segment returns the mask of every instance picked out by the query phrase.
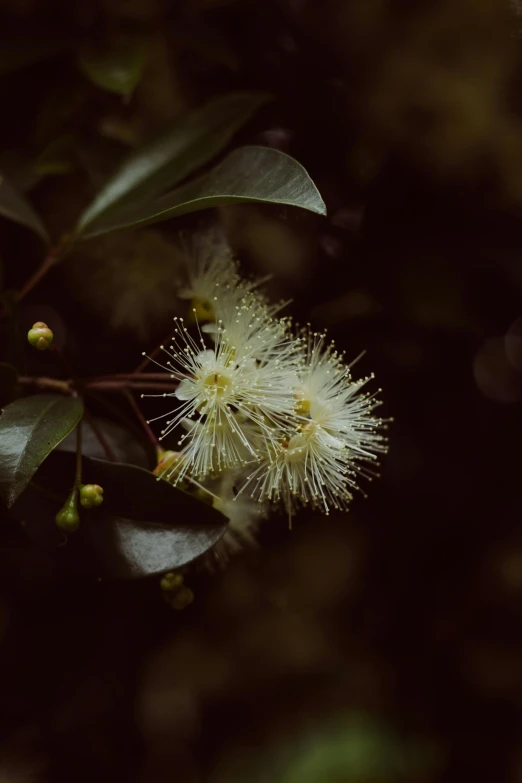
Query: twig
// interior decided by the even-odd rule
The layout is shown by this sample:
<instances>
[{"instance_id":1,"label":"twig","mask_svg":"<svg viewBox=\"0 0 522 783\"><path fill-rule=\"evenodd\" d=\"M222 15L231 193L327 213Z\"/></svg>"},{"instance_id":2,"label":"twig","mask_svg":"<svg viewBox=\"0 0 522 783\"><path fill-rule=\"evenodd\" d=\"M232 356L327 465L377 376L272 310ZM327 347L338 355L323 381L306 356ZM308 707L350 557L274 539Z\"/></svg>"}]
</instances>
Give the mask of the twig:
<instances>
[{"instance_id":1,"label":"twig","mask_svg":"<svg viewBox=\"0 0 522 783\"><path fill-rule=\"evenodd\" d=\"M141 374L142 370L148 365L148 363L154 360L163 348L164 344L171 341L171 336L172 332L171 331L164 341L155 348L150 355L146 355L140 364L135 368L135 374Z\"/></svg>"},{"instance_id":2,"label":"twig","mask_svg":"<svg viewBox=\"0 0 522 783\"><path fill-rule=\"evenodd\" d=\"M84 390L93 390L122 391L126 389L145 390L170 393L174 392L177 384L169 383L162 383L150 381L138 381L134 382L129 380L103 380L91 382L85 382L80 380L78 383ZM45 377L20 376L18 380L22 385L33 385L43 389L50 389L68 394L72 393L75 383L74 379L61 380ZM105 376L109 378L112 376Z\"/></svg>"},{"instance_id":3,"label":"twig","mask_svg":"<svg viewBox=\"0 0 522 783\"><path fill-rule=\"evenodd\" d=\"M126 389L124 393L137 418L140 422L147 437L153 444L156 450L160 449L160 445L158 440L139 408L130 390Z\"/></svg>"},{"instance_id":4,"label":"twig","mask_svg":"<svg viewBox=\"0 0 522 783\"><path fill-rule=\"evenodd\" d=\"M64 381L45 377L34 377L20 376L17 381L23 385L33 385L43 389L48 389L58 391L67 394L72 394L72 382L69 380Z\"/></svg>"},{"instance_id":5,"label":"twig","mask_svg":"<svg viewBox=\"0 0 522 783\"><path fill-rule=\"evenodd\" d=\"M23 286L21 290L18 292L16 297L17 301L21 301L39 282L58 261L59 259L59 249L54 247L48 254L41 264Z\"/></svg>"},{"instance_id":6,"label":"twig","mask_svg":"<svg viewBox=\"0 0 522 783\"><path fill-rule=\"evenodd\" d=\"M98 381L100 382L89 383L85 385L85 388L92 389L112 391L121 391L126 389L145 390L150 390L169 393L173 394L177 386L177 385L166 383L143 382L119 381Z\"/></svg>"}]
</instances>

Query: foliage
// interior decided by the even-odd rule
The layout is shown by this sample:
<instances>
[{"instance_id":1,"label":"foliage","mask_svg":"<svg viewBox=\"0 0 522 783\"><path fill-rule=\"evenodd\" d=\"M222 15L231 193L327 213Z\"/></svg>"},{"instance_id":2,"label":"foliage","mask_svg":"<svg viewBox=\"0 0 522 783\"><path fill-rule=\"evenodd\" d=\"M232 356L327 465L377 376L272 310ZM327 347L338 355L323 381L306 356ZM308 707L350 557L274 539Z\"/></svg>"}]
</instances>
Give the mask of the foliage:
<instances>
[{"instance_id":1,"label":"foliage","mask_svg":"<svg viewBox=\"0 0 522 783\"><path fill-rule=\"evenodd\" d=\"M59 443L78 425L96 387L103 390L103 377L91 385L78 378L54 343L52 331L43 322L36 324L50 336L45 346L36 343L35 329L29 331L29 341L37 347L49 347L71 376L67 382L50 380L23 387L16 386L17 372L23 368L2 364L3 413L0 419L0 498L31 531L44 531L43 539L59 544L62 535L53 522L66 496L75 516L79 481L90 481L103 487L104 501L76 536L93 555L94 568L106 575L126 578L150 575L181 567L212 548L224 532L225 518L206 503L159 480L142 468L122 462L91 460L83 449L81 429L92 426L109 460L117 460L103 424L95 424L92 415L79 427L74 452L55 452ZM263 92L235 91L215 97L194 111L184 114L159 136L136 147L109 176L104 176L97 194L83 210L75 225L63 226L55 243L32 276L11 297L12 307L4 300L3 318L17 330L17 305L63 258L74 258L78 241L123 228L133 228L230 203L259 202L290 205L324 215L325 206L307 171L292 158L276 150L257 146L241 146L195 179L185 181L226 150L233 138L271 98ZM92 88L123 96L129 102L144 76L152 45L147 34L124 30L81 47L75 63ZM51 136L32 162L20 163L20 154L5 157L6 166L29 191L40 178L65 176L75 171L84 153L81 140L64 126ZM0 180L0 215L33 231L47 243L50 231L29 198L2 176ZM52 45L20 48L18 58L7 57L2 68L5 74L60 56L70 57L71 51ZM131 403L131 415L135 414L134 389L159 382L139 373L116 385ZM10 400L23 391L51 391ZM33 180L20 173L24 166L32 171Z\"/></svg>"}]
</instances>

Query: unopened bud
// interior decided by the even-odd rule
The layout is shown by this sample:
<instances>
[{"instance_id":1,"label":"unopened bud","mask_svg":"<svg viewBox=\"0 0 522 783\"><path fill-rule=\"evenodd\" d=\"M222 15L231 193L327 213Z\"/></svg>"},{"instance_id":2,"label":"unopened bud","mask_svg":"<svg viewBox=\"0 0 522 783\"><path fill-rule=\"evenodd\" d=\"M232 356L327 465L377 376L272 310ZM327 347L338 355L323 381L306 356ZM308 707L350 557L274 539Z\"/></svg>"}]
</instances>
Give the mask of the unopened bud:
<instances>
[{"instance_id":1,"label":"unopened bud","mask_svg":"<svg viewBox=\"0 0 522 783\"><path fill-rule=\"evenodd\" d=\"M80 520L77 508L77 491L75 487L68 497L60 511L56 514L55 521L58 527L65 532L75 532L79 526Z\"/></svg>"},{"instance_id":2,"label":"unopened bud","mask_svg":"<svg viewBox=\"0 0 522 783\"><path fill-rule=\"evenodd\" d=\"M171 597L169 597L168 601L173 608L177 610L181 610L184 609L194 601L194 593L189 587L183 586Z\"/></svg>"},{"instance_id":3,"label":"unopened bud","mask_svg":"<svg viewBox=\"0 0 522 783\"><path fill-rule=\"evenodd\" d=\"M161 589L166 592L170 592L179 589L183 584L184 579L182 575L183 574L170 572L164 575L164 576L161 580L160 585Z\"/></svg>"},{"instance_id":4,"label":"unopened bud","mask_svg":"<svg viewBox=\"0 0 522 783\"><path fill-rule=\"evenodd\" d=\"M80 489L80 503L83 508L88 509L100 506L103 501L103 493L104 491L102 487L96 484L85 484Z\"/></svg>"},{"instance_id":5,"label":"unopened bud","mask_svg":"<svg viewBox=\"0 0 522 783\"><path fill-rule=\"evenodd\" d=\"M175 475L181 466L183 455L177 452L171 450L167 450L163 452L153 473L158 476L161 476L167 479Z\"/></svg>"},{"instance_id":6,"label":"unopened bud","mask_svg":"<svg viewBox=\"0 0 522 783\"><path fill-rule=\"evenodd\" d=\"M52 344L54 336L50 328L43 322L36 322L28 333L28 342L34 347L39 350L47 350Z\"/></svg>"}]
</instances>

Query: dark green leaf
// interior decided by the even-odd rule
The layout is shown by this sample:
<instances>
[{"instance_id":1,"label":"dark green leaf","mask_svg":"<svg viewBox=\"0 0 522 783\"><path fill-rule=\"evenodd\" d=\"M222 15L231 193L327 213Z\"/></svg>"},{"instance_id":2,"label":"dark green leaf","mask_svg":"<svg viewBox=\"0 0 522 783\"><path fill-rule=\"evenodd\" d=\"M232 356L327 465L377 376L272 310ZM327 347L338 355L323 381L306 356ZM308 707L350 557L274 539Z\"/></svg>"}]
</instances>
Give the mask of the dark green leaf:
<instances>
[{"instance_id":1,"label":"dark green leaf","mask_svg":"<svg viewBox=\"0 0 522 783\"><path fill-rule=\"evenodd\" d=\"M80 218L78 230L83 231L115 207L140 205L177 184L191 173L205 164L226 147L234 135L269 98L265 93L229 93L216 98L181 120L170 132L134 153L113 176Z\"/></svg>"},{"instance_id":2,"label":"dark green leaf","mask_svg":"<svg viewBox=\"0 0 522 783\"><path fill-rule=\"evenodd\" d=\"M134 578L150 576L181 567L204 553L216 544L226 529L227 521L225 517L208 505L139 467L89 458L83 458L83 482L96 483L104 488L104 502L98 509L81 512L82 518L79 532L74 537L82 547L88 548L97 575L115 578ZM18 500L14 510L25 521L28 532L43 542L55 545L63 540L54 523L54 517L69 490L74 472L75 458L73 453L54 451L40 468L32 483Z\"/></svg>"},{"instance_id":3,"label":"dark green leaf","mask_svg":"<svg viewBox=\"0 0 522 783\"><path fill-rule=\"evenodd\" d=\"M236 149L211 171L194 181L150 202L103 216L92 224L85 237L97 236L114 230L141 224L149 224L192 212L228 204L255 202L281 204L302 208L322 215L326 214L326 208L318 190L306 171L295 159L272 148L249 146Z\"/></svg>"},{"instance_id":4,"label":"dark green leaf","mask_svg":"<svg viewBox=\"0 0 522 783\"><path fill-rule=\"evenodd\" d=\"M13 400L17 382L18 374L15 367L5 362L0 362L0 407L5 406Z\"/></svg>"},{"instance_id":5,"label":"dark green leaf","mask_svg":"<svg viewBox=\"0 0 522 783\"><path fill-rule=\"evenodd\" d=\"M16 499L25 488L40 465L54 448L77 424L83 413L83 403L77 398L52 395L37 395L17 400L5 407L0 418L0 497L8 506L12 506Z\"/></svg>"},{"instance_id":6,"label":"dark green leaf","mask_svg":"<svg viewBox=\"0 0 522 783\"><path fill-rule=\"evenodd\" d=\"M80 69L87 78L99 88L125 96L131 96L141 77L146 57L147 40L143 35L134 34L121 36L111 41L105 46L93 47L86 51L79 57L78 64Z\"/></svg>"},{"instance_id":7,"label":"dark green leaf","mask_svg":"<svg viewBox=\"0 0 522 783\"><path fill-rule=\"evenodd\" d=\"M41 220L32 207L10 184L0 173L0 215L19 223L31 229L35 232L46 242L48 242L48 237L46 229Z\"/></svg>"},{"instance_id":8,"label":"dark green leaf","mask_svg":"<svg viewBox=\"0 0 522 783\"><path fill-rule=\"evenodd\" d=\"M71 173L76 167L75 144L75 138L70 135L62 135L49 143L32 164L32 169L39 178L48 175L61 175Z\"/></svg>"}]
</instances>

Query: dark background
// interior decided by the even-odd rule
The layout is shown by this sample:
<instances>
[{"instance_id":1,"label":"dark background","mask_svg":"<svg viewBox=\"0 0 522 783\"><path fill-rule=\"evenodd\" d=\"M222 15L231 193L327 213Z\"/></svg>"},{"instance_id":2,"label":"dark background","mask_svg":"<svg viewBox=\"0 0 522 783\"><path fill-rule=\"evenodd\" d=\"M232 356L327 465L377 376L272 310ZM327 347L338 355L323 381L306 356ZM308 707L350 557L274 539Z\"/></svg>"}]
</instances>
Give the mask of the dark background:
<instances>
[{"instance_id":1,"label":"dark background","mask_svg":"<svg viewBox=\"0 0 522 783\"><path fill-rule=\"evenodd\" d=\"M522 542L519 493L522 380L522 179L521 46L517 8L496 0L363 0L314 2L303 0L164 2L104 0L80 3L5 0L0 3L0 39L59 40L64 51L55 58L0 75L2 161L58 236L69 228L120 156L205 100L233 88L269 90L275 97L235 139L279 147L304 163L325 199L329 217L259 206L226 207L217 214L248 273L272 273L271 294L293 300L288 309L297 320L326 328L349 358L366 349L357 371L376 373L385 415L394 417L381 478L355 500L350 515L302 513L289 533L283 515L270 518L260 534L261 549L240 554L223 573L193 572L194 605L178 613L162 602L155 585L134 583L87 588L62 572L11 523L0 532L0 779L8 781L73 780L347 783L522 781L522 748L518 715L522 694L522 657L519 643L522 593ZM69 359L84 375L131 370L171 327L178 258L172 242L178 230L199 230L209 218L199 216L93 241L72 254L25 300L18 315L20 333L40 317L49 322ZM132 27L149 32L152 43L143 78L129 103L91 85L75 66L76 54L91 42ZM0 258L4 290L18 288L41 261L41 246L24 229L1 220ZM52 141L65 135L73 139L69 171L34 176L34 165ZM3 323L4 359L25 362L27 374L56 374L45 357L19 347L10 325Z\"/></svg>"}]
</instances>

